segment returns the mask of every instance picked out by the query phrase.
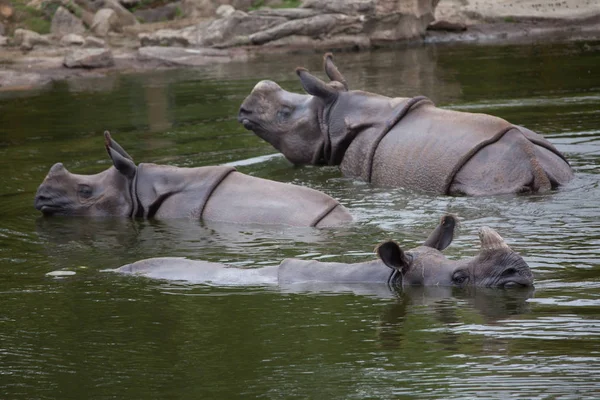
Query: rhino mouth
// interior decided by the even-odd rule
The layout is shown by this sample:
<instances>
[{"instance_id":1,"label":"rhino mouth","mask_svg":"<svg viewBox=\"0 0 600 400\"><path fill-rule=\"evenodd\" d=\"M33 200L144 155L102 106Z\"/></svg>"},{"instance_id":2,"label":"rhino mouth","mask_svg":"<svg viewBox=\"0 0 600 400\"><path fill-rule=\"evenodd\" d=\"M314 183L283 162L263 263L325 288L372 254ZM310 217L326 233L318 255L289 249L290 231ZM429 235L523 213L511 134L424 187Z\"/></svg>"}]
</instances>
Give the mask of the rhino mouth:
<instances>
[{"instance_id":1,"label":"rhino mouth","mask_svg":"<svg viewBox=\"0 0 600 400\"><path fill-rule=\"evenodd\" d=\"M247 109L243 107L241 107L238 114L238 122L239 122L243 125L245 129L253 131L254 130L258 127L258 124L252 121L250 117L252 113L252 111Z\"/></svg>"}]
</instances>

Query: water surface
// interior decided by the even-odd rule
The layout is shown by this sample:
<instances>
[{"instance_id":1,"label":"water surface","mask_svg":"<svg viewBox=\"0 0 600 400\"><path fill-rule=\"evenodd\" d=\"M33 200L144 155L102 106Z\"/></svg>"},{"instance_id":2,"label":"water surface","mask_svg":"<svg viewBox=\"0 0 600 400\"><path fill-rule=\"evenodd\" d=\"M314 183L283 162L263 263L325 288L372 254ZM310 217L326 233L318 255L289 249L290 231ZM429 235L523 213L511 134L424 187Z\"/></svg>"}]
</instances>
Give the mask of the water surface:
<instances>
[{"instance_id":1,"label":"water surface","mask_svg":"<svg viewBox=\"0 0 600 400\"><path fill-rule=\"evenodd\" d=\"M321 74L320 55L264 56L252 62L60 82L45 90L0 93L0 379L0 397L8 399L201 398L528 398L572 399L593 396L600 391L600 43L575 43L566 45L425 47L336 55L336 61L352 87L392 96L426 95L443 108L494 114L544 134L569 158L577 174L572 183L556 192L541 195L453 198L395 189L380 189L342 177L337 168L294 167L235 120L239 105L259 79L273 79L289 90L302 91L293 70L299 64ZM231 163L247 174L321 189L339 199L358 219L352 226L330 230L232 225L183 220L147 221L114 219L42 218L32 205L35 191L52 164L61 160L72 173L96 173L110 166L101 134L107 128L138 162L153 162L187 167ZM372 249L381 241L392 237L407 249L422 242L444 212L458 213L462 220L460 233L446 253L453 259L477 253L477 229L484 224L497 229L531 266L536 276L536 291L464 290L445 288L414 288L396 292L380 286L332 287L304 292L258 288L224 288L124 277L101 271L143 258L158 256L180 256L230 263L245 268L276 264L286 256L352 262L373 258ZM77 272L61 279L45 276L56 269Z\"/></svg>"}]
</instances>

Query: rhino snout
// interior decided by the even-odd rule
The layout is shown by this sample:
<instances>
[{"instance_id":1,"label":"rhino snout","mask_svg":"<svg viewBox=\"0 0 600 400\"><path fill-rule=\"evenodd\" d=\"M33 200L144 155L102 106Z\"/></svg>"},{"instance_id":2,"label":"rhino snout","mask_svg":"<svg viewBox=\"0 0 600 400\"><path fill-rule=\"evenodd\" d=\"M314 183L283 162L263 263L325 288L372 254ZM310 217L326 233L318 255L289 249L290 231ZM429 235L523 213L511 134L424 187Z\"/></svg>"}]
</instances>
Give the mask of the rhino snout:
<instances>
[{"instance_id":1,"label":"rhino snout","mask_svg":"<svg viewBox=\"0 0 600 400\"><path fill-rule=\"evenodd\" d=\"M250 130L255 126L249 118L251 116L252 112L252 111L246 108L242 105L240 108L238 115L238 122L239 122L243 125L245 129Z\"/></svg>"}]
</instances>

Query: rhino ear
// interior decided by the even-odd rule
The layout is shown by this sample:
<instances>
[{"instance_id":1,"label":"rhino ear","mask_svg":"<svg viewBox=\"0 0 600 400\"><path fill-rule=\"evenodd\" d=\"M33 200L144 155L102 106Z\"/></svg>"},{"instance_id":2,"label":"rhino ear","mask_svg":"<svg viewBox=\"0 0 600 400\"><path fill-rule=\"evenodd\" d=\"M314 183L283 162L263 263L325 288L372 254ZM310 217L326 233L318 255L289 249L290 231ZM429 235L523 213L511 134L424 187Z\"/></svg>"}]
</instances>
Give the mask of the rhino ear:
<instances>
[{"instance_id":1,"label":"rhino ear","mask_svg":"<svg viewBox=\"0 0 600 400\"><path fill-rule=\"evenodd\" d=\"M441 218L439 225L437 226L424 243L424 245L441 251L450 245L453 239L454 233L455 228L458 223L456 216L449 214Z\"/></svg>"},{"instance_id":2,"label":"rhino ear","mask_svg":"<svg viewBox=\"0 0 600 400\"><path fill-rule=\"evenodd\" d=\"M123 156L133 161L133 158L112 138L109 131L105 131L104 134L105 141L105 145L113 149Z\"/></svg>"},{"instance_id":3,"label":"rhino ear","mask_svg":"<svg viewBox=\"0 0 600 400\"><path fill-rule=\"evenodd\" d=\"M117 144L118 148L126 154L124 155L112 145L117 143L112 140L108 131L104 132L105 140L105 147L116 169L122 174L128 178L132 180L135 175L137 167L129 155Z\"/></svg>"},{"instance_id":4,"label":"rhino ear","mask_svg":"<svg viewBox=\"0 0 600 400\"><path fill-rule=\"evenodd\" d=\"M387 266L393 269L397 269L401 272L405 272L408 268L410 263L409 260L403 251L396 242L390 240L379 245L376 249L376 251L379 257L384 263Z\"/></svg>"},{"instance_id":5,"label":"rhino ear","mask_svg":"<svg viewBox=\"0 0 600 400\"><path fill-rule=\"evenodd\" d=\"M343 75L340 73L333 61L333 57L332 53L326 53L324 56L324 69L327 75L330 79L332 81L341 83L345 91L349 91L347 82Z\"/></svg>"},{"instance_id":6,"label":"rhino ear","mask_svg":"<svg viewBox=\"0 0 600 400\"><path fill-rule=\"evenodd\" d=\"M337 98L338 91L318 78L309 73L306 69L300 67L295 70L300 79L300 81L304 89L307 93L312 95L323 99L327 102L331 102Z\"/></svg>"}]
</instances>

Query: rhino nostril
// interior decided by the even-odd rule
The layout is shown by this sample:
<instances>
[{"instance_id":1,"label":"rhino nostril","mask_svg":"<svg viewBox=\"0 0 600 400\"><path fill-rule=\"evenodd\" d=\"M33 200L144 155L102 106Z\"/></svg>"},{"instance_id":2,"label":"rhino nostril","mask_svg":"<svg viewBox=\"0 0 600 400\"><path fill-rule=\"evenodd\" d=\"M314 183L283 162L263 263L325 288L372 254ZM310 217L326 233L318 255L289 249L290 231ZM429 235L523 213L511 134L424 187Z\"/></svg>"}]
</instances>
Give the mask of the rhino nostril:
<instances>
[{"instance_id":1,"label":"rhino nostril","mask_svg":"<svg viewBox=\"0 0 600 400\"><path fill-rule=\"evenodd\" d=\"M240 107L239 113L240 115L244 114L247 115L252 114L252 111L242 106L243 107Z\"/></svg>"}]
</instances>

